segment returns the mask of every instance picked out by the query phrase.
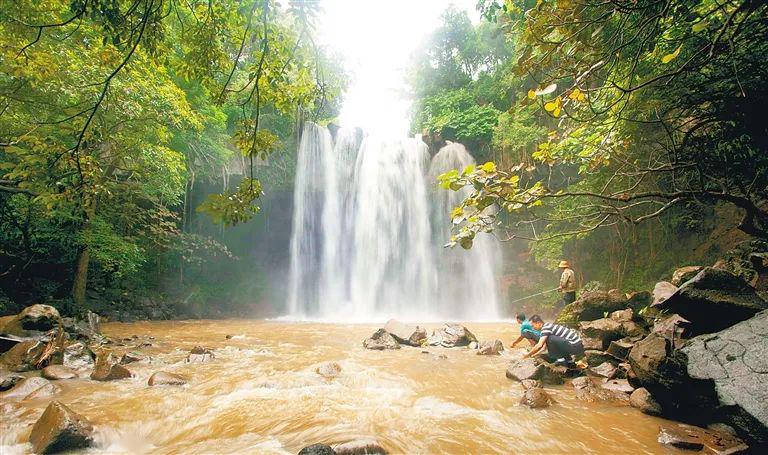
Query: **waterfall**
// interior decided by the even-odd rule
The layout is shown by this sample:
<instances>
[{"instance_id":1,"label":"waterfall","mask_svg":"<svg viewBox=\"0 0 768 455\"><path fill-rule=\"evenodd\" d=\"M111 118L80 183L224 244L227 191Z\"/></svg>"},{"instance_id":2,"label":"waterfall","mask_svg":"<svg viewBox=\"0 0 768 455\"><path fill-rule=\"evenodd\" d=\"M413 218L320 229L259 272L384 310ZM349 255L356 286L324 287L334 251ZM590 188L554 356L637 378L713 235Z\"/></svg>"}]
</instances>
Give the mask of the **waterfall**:
<instances>
[{"instance_id":1,"label":"waterfall","mask_svg":"<svg viewBox=\"0 0 768 455\"><path fill-rule=\"evenodd\" d=\"M496 319L497 311L495 271L499 264L498 247L491 236L476 239L473 250L446 250L442 246L450 236L450 211L467 193L446 191L436 188L436 175L454 168L462 168L475 161L461 144L448 144L430 161L428 146L417 137L394 140L370 136L361 141L357 130L339 129L334 143L328 130L308 122L304 128L299 148L295 186L288 305L289 316L297 318L359 320L394 317L413 320L443 319Z\"/></svg>"}]
</instances>

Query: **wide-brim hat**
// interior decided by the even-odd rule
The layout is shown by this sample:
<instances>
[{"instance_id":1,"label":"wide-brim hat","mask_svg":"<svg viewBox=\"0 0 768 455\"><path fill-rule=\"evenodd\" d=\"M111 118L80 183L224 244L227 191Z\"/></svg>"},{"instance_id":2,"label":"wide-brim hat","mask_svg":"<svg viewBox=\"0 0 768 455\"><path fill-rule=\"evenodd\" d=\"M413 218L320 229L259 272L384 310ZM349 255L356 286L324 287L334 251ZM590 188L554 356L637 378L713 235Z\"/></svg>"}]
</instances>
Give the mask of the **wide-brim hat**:
<instances>
[{"instance_id":1,"label":"wide-brim hat","mask_svg":"<svg viewBox=\"0 0 768 455\"><path fill-rule=\"evenodd\" d=\"M558 268L570 268L570 265L568 261L564 260L559 262Z\"/></svg>"}]
</instances>

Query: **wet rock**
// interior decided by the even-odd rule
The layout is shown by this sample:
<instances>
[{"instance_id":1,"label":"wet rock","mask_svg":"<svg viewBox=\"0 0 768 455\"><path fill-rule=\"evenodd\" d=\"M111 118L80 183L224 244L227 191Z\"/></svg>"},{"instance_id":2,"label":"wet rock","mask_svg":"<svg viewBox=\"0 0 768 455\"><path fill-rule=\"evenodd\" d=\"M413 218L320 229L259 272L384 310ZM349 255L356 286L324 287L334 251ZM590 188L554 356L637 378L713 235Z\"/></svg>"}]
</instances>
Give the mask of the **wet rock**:
<instances>
[{"instance_id":1,"label":"wet rock","mask_svg":"<svg viewBox=\"0 0 768 455\"><path fill-rule=\"evenodd\" d=\"M80 341L66 346L64 350L63 361L64 366L80 371L93 368L95 364L95 355L91 350L84 342Z\"/></svg>"},{"instance_id":2,"label":"wet rock","mask_svg":"<svg viewBox=\"0 0 768 455\"><path fill-rule=\"evenodd\" d=\"M3 392L12 388L21 381L26 378L24 376L13 374L9 374L4 376L0 377L0 392Z\"/></svg>"},{"instance_id":3,"label":"wet rock","mask_svg":"<svg viewBox=\"0 0 768 455\"><path fill-rule=\"evenodd\" d=\"M400 349L400 346L394 337L384 329L380 329L369 337L363 341L363 347L367 349L376 350L387 350Z\"/></svg>"},{"instance_id":4,"label":"wet rock","mask_svg":"<svg viewBox=\"0 0 768 455\"><path fill-rule=\"evenodd\" d=\"M552 402L552 400L548 393L542 388L532 388L525 390L521 399L520 404L534 409L547 408Z\"/></svg>"},{"instance_id":5,"label":"wet rock","mask_svg":"<svg viewBox=\"0 0 768 455\"><path fill-rule=\"evenodd\" d=\"M704 267L702 266L687 266L676 269L671 279L671 284L674 286L679 286L686 282L697 275Z\"/></svg>"},{"instance_id":6,"label":"wet rock","mask_svg":"<svg viewBox=\"0 0 768 455\"><path fill-rule=\"evenodd\" d=\"M162 371L158 371L151 375L148 381L148 386L169 385L183 385L187 383L187 379L180 375L172 373Z\"/></svg>"},{"instance_id":7,"label":"wet rock","mask_svg":"<svg viewBox=\"0 0 768 455\"><path fill-rule=\"evenodd\" d=\"M123 379L132 377L132 373L128 369L121 365L119 363L118 359L110 352L106 352L98 355L94 369L90 376L92 380L103 381L107 381Z\"/></svg>"},{"instance_id":8,"label":"wet rock","mask_svg":"<svg viewBox=\"0 0 768 455\"><path fill-rule=\"evenodd\" d=\"M503 343L497 339L491 342L488 341L481 343L478 349L477 355L500 355L504 348Z\"/></svg>"},{"instance_id":9,"label":"wet rock","mask_svg":"<svg viewBox=\"0 0 768 455\"><path fill-rule=\"evenodd\" d=\"M58 401L53 401L45 410L40 418L34 425L31 431L29 440L35 453L42 454L49 454L72 451L89 447L93 444L93 427L87 419Z\"/></svg>"},{"instance_id":10,"label":"wet rock","mask_svg":"<svg viewBox=\"0 0 768 455\"><path fill-rule=\"evenodd\" d=\"M626 360L634 344L624 339L616 341L612 341L608 346L607 353L616 359L621 360Z\"/></svg>"},{"instance_id":11,"label":"wet rock","mask_svg":"<svg viewBox=\"0 0 768 455\"><path fill-rule=\"evenodd\" d=\"M573 379L571 383L574 389L575 393L577 399L588 402L603 401L615 401L620 399L619 394L604 388L594 382L594 380L589 377L581 377Z\"/></svg>"},{"instance_id":12,"label":"wet rock","mask_svg":"<svg viewBox=\"0 0 768 455\"><path fill-rule=\"evenodd\" d=\"M657 416L662 415L662 409L659 403L653 398L646 388L638 388L631 393L630 398L630 405L638 409L645 414Z\"/></svg>"},{"instance_id":13,"label":"wet rock","mask_svg":"<svg viewBox=\"0 0 768 455\"><path fill-rule=\"evenodd\" d=\"M444 347L454 347L467 346L473 342L477 342L477 338L465 327L458 324L445 323L443 327L434 331L432 335L428 338L427 343L433 346L440 345Z\"/></svg>"},{"instance_id":14,"label":"wet rock","mask_svg":"<svg viewBox=\"0 0 768 455\"><path fill-rule=\"evenodd\" d=\"M0 356L0 364L12 372L21 372L35 370L45 348L44 343L34 340L29 340L18 343L8 351L4 353Z\"/></svg>"},{"instance_id":15,"label":"wet rock","mask_svg":"<svg viewBox=\"0 0 768 455\"><path fill-rule=\"evenodd\" d=\"M655 322L651 330L652 333L655 333L665 338L674 342L676 340L681 340L685 332L686 327L691 323L687 320L676 314L671 315L663 318Z\"/></svg>"},{"instance_id":16,"label":"wet rock","mask_svg":"<svg viewBox=\"0 0 768 455\"><path fill-rule=\"evenodd\" d=\"M764 311L752 318L731 327L716 334L699 336L689 341L681 350L687 358L687 372L691 378L714 384L714 392L721 407L724 421L734 426L741 432L762 443L768 443L768 353L768 311Z\"/></svg>"},{"instance_id":17,"label":"wet rock","mask_svg":"<svg viewBox=\"0 0 768 455\"><path fill-rule=\"evenodd\" d=\"M328 445L324 444L314 444L303 448L298 452L298 455L336 455L336 451Z\"/></svg>"},{"instance_id":18,"label":"wet rock","mask_svg":"<svg viewBox=\"0 0 768 455\"><path fill-rule=\"evenodd\" d=\"M618 340L625 336L625 332L622 323L608 318L602 318L592 321L587 321L579 323L579 331L586 337L601 340L599 349L606 349L609 345L611 341Z\"/></svg>"},{"instance_id":19,"label":"wet rock","mask_svg":"<svg viewBox=\"0 0 768 455\"><path fill-rule=\"evenodd\" d=\"M672 295L676 292L678 288L673 284L669 282L664 281L656 284L652 293L653 298L652 305L657 305L665 301Z\"/></svg>"},{"instance_id":20,"label":"wet rock","mask_svg":"<svg viewBox=\"0 0 768 455\"><path fill-rule=\"evenodd\" d=\"M590 349L585 351L585 355L584 359L587 363L589 367L594 367L606 362L614 362L615 358L603 351L599 350Z\"/></svg>"},{"instance_id":21,"label":"wet rock","mask_svg":"<svg viewBox=\"0 0 768 455\"><path fill-rule=\"evenodd\" d=\"M331 379L335 378L339 376L342 370L341 366L335 362L325 362L316 368L315 371L317 374L327 379Z\"/></svg>"},{"instance_id":22,"label":"wet rock","mask_svg":"<svg viewBox=\"0 0 768 455\"><path fill-rule=\"evenodd\" d=\"M43 369L41 373L44 378L52 380L63 380L77 378L77 373L70 368L63 365L49 365Z\"/></svg>"},{"instance_id":23,"label":"wet rock","mask_svg":"<svg viewBox=\"0 0 768 455\"><path fill-rule=\"evenodd\" d=\"M55 392L59 390L46 379L41 377L29 377L20 381L11 389L0 393L0 399L9 400L19 400L24 398L42 388L46 388Z\"/></svg>"},{"instance_id":24,"label":"wet rock","mask_svg":"<svg viewBox=\"0 0 768 455\"><path fill-rule=\"evenodd\" d=\"M105 337L100 334L100 316L97 314L89 311L84 319L68 318L62 318L62 326L65 332L69 334L72 339L85 341L100 344L106 341Z\"/></svg>"},{"instance_id":25,"label":"wet rock","mask_svg":"<svg viewBox=\"0 0 768 455\"><path fill-rule=\"evenodd\" d=\"M632 294L629 298L619 292L609 293L602 291L593 291L591 292L585 292L574 302L565 306L557 318L555 322L572 328L578 328L579 322L586 321L592 321L597 319L604 318L606 313L610 313L628 308L638 311L650 303L650 293L645 292Z\"/></svg>"},{"instance_id":26,"label":"wet rock","mask_svg":"<svg viewBox=\"0 0 768 455\"><path fill-rule=\"evenodd\" d=\"M660 426L660 432L658 438L659 443L672 446L681 449L700 451L717 454L729 454L744 453L748 450L748 446L740 439L730 434L713 430L707 430L697 427L680 423L665 423Z\"/></svg>"},{"instance_id":27,"label":"wet rock","mask_svg":"<svg viewBox=\"0 0 768 455\"><path fill-rule=\"evenodd\" d=\"M384 329L396 339L400 343L412 346L420 346L426 342L427 336L426 329L417 325L409 325L393 319L391 319L385 324Z\"/></svg>"},{"instance_id":28,"label":"wet rock","mask_svg":"<svg viewBox=\"0 0 768 455\"><path fill-rule=\"evenodd\" d=\"M379 442L373 439L358 439L333 446L333 449L336 455L387 455L388 453Z\"/></svg>"},{"instance_id":29,"label":"wet rock","mask_svg":"<svg viewBox=\"0 0 768 455\"><path fill-rule=\"evenodd\" d=\"M212 361L215 359L215 355L212 350L201 346L195 346L190 352L186 358L186 362L191 363L204 363Z\"/></svg>"},{"instance_id":30,"label":"wet rock","mask_svg":"<svg viewBox=\"0 0 768 455\"><path fill-rule=\"evenodd\" d=\"M612 391L626 394L630 394L634 391L634 387L632 387L626 379L604 379L601 385L604 389Z\"/></svg>"},{"instance_id":31,"label":"wet rock","mask_svg":"<svg viewBox=\"0 0 768 455\"><path fill-rule=\"evenodd\" d=\"M609 362L604 362L598 366L589 368L589 372L596 376L604 378L614 378L618 370L616 366Z\"/></svg>"},{"instance_id":32,"label":"wet rock","mask_svg":"<svg viewBox=\"0 0 768 455\"><path fill-rule=\"evenodd\" d=\"M471 342L466 346L470 349L478 349L479 347L479 345L477 341L472 341L474 342Z\"/></svg>"},{"instance_id":33,"label":"wet rock","mask_svg":"<svg viewBox=\"0 0 768 455\"><path fill-rule=\"evenodd\" d=\"M521 385L525 391L526 390L533 388L542 388L543 384L538 380L530 379L526 379L522 381L521 380Z\"/></svg>"},{"instance_id":34,"label":"wet rock","mask_svg":"<svg viewBox=\"0 0 768 455\"><path fill-rule=\"evenodd\" d=\"M131 363L144 362L149 362L149 358L142 354L135 352L125 352L121 357L119 363L122 365L126 365Z\"/></svg>"},{"instance_id":35,"label":"wet rock","mask_svg":"<svg viewBox=\"0 0 768 455\"><path fill-rule=\"evenodd\" d=\"M750 318L759 312L768 308L768 303L758 296L757 292L742 279L726 271L708 267L704 269L693 278L685 283L671 296L665 301L659 305L660 308L679 315L691 322L690 327L691 335L710 333L719 331Z\"/></svg>"},{"instance_id":36,"label":"wet rock","mask_svg":"<svg viewBox=\"0 0 768 455\"><path fill-rule=\"evenodd\" d=\"M4 334L8 334L23 337L40 335L57 327L59 322L60 316L57 310L53 307L48 305L36 304L25 308L17 315L12 319L6 323L2 329Z\"/></svg>"},{"instance_id":37,"label":"wet rock","mask_svg":"<svg viewBox=\"0 0 768 455\"><path fill-rule=\"evenodd\" d=\"M564 377L567 373L566 367L555 366L539 359L528 358L514 361L510 364L506 372L506 377L513 380L522 381L528 379L540 380L542 383L555 385L564 383Z\"/></svg>"}]
</instances>

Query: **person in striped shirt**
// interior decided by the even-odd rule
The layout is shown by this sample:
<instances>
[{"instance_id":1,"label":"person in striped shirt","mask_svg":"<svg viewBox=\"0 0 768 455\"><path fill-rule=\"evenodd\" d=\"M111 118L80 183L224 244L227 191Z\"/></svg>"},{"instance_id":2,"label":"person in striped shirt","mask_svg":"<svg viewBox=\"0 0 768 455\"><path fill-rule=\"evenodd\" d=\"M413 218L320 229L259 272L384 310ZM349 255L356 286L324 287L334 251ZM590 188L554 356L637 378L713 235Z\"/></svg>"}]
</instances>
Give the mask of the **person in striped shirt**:
<instances>
[{"instance_id":1,"label":"person in striped shirt","mask_svg":"<svg viewBox=\"0 0 768 455\"><path fill-rule=\"evenodd\" d=\"M571 367L576 366L573 360L583 357L584 353L584 347L581 339L578 333L574 330L558 324L550 323L544 323L540 316L534 315L530 318L530 322L534 329L539 330L541 334L538 342L523 358L531 357L539 353L546 347L549 358L557 365L563 365Z\"/></svg>"}]
</instances>

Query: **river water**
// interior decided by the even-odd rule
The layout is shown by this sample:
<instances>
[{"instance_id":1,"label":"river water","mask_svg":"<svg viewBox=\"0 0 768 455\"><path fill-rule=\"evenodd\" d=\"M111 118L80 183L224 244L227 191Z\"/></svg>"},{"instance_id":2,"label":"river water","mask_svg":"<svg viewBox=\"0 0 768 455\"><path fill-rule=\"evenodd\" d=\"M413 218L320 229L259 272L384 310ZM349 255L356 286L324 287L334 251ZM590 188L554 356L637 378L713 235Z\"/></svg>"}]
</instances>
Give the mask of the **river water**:
<instances>
[{"instance_id":1,"label":"river water","mask_svg":"<svg viewBox=\"0 0 768 455\"><path fill-rule=\"evenodd\" d=\"M578 401L568 385L547 388L557 403L547 409L534 410L518 405L523 389L504 375L507 363L525 352L518 348L499 357L479 356L469 349L430 348L427 355L419 347L380 352L362 349L361 342L379 327L375 325L351 325L238 320L217 321L106 323L103 331L114 339L153 336L153 346L140 349L153 358L149 364L129 364L135 378L109 382L78 379L56 382L63 390L54 397L90 419L96 427L97 446L86 453L221 454L225 453L294 454L309 443L339 443L359 438L375 438L391 453L483 453L674 453L656 441L660 419L648 416L627 405ZM4 404L0 433L0 454L29 453L28 432L49 401L45 400L14 405ZM513 324L477 323L468 326L480 340L499 338L509 345L518 330ZM182 374L190 380L188 386L147 387L147 378L157 369ZM203 364L185 364L186 353L198 344L214 349L216 360ZM314 372L319 363L335 360L343 368L338 378L326 380ZM130 341L115 351L133 349Z\"/></svg>"}]
</instances>

